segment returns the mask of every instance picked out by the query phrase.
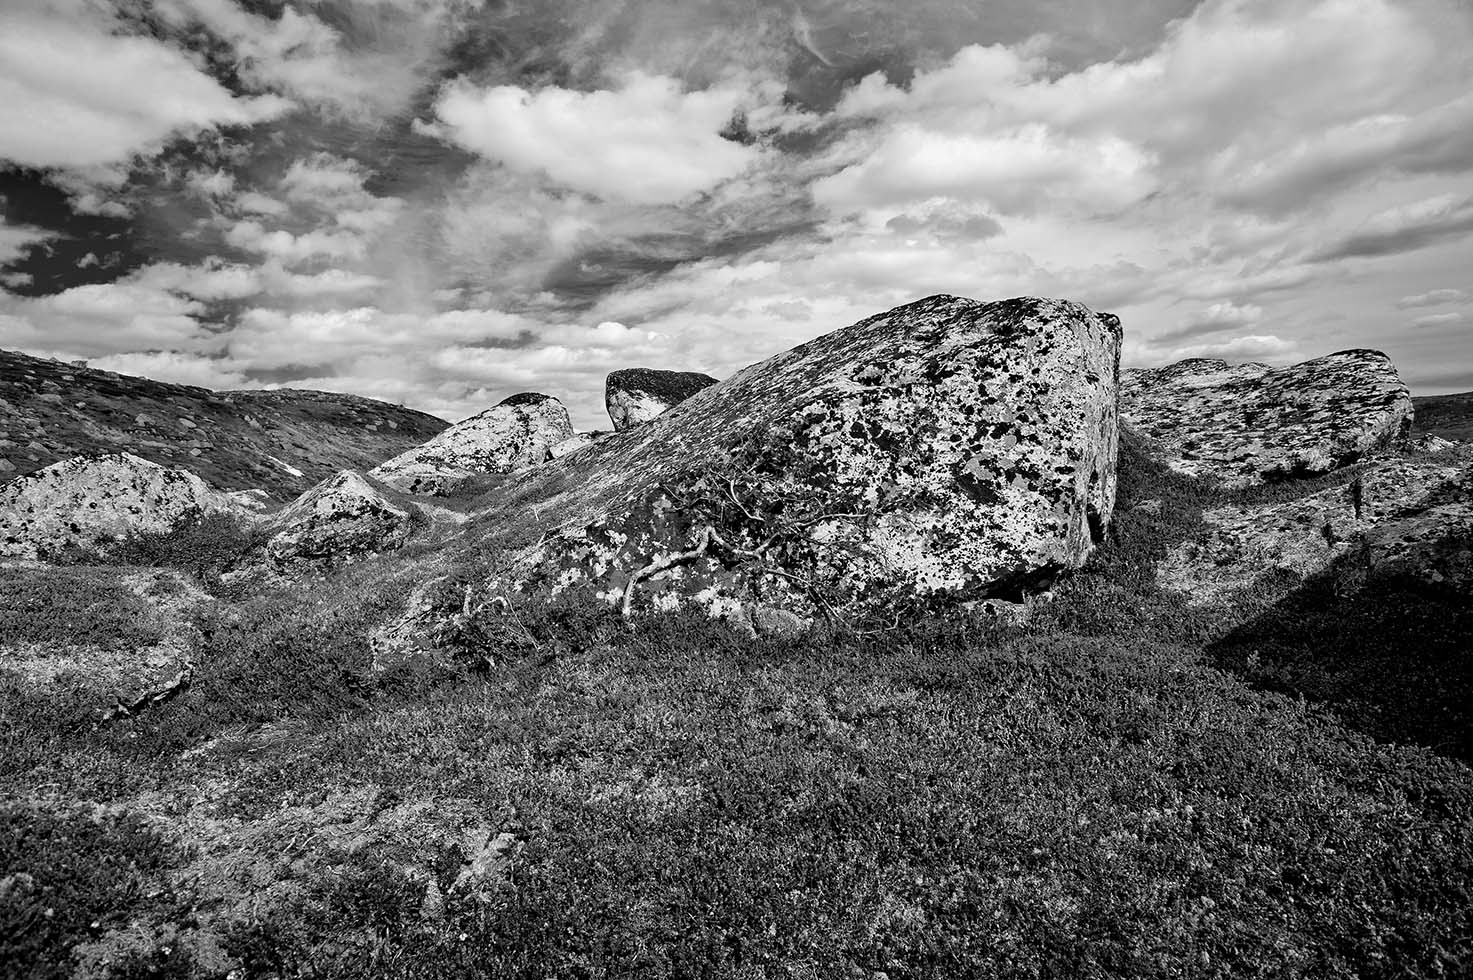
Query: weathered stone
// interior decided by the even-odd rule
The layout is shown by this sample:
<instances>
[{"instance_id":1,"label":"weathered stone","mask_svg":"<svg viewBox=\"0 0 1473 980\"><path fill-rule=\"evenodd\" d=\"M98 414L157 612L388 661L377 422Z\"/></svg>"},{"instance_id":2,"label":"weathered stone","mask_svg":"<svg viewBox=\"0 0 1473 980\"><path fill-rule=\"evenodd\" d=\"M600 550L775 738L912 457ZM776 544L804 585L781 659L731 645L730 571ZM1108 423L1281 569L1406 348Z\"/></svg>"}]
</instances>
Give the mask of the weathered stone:
<instances>
[{"instance_id":1,"label":"weathered stone","mask_svg":"<svg viewBox=\"0 0 1473 980\"><path fill-rule=\"evenodd\" d=\"M270 526L275 532L267 543L267 554L278 563L297 561L340 561L399 548L407 541L413 529L413 516L408 508L397 505L361 475L353 471L343 471L310 490L275 516Z\"/></svg>"},{"instance_id":2,"label":"weathered stone","mask_svg":"<svg viewBox=\"0 0 1473 980\"><path fill-rule=\"evenodd\" d=\"M613 372L607 377L605 391L606 407L616 432L621 432L637 424L651 420L698 392L717 383L717 379L698 372L680 372L641 368L631 368Z\"/></svg>"},{"instance_id":3,"label":"weathered stone","mask_svg":"<svg viewBox=\"0 0 1473 980\"><path fill-rule=\"evenodd\" d=\"M493 526L498 516L543 515L544 540L523 554L518 584L559 590L583 581L625 608L672 608L691 602L718 616L748 605L773 607L807 618L929 596L969 599L1021 596L1084 562L1113 513L1118 432L1116 398L1120 329L1076 303L1026 298L990 303L939 295L881 314L778 355L702 391L645 425L515 478L498 493L514 511L481 515Z\"/></svg>"},{"instance_id":4,"label":"weathered stone","mask_svg":"<svg viewBox=\"0 0 1473 980\"><path fill-rule=\"evenodd\" d=\"M609 436L609 433L596 431L576 433L571 437L550 448L550 458L558 459L592 445Z\"/></svg>"},{"instance_id":5,"label":"weathered stone","mask_svg":"<svg viewBox=\"0 0 1473 980\"><path fill-rule=\"evenodd\" d=\"M1157 583L1165 590L1184 594L1193 605L1217 604L1250 587L1262 588L1277 577L1284 593L1343 559L1359 563L1363 571L1406 574L1433 584L1467 588L1473 583L1473 553L1473 450L1431 458L1389 457L1368 461L1350 482L1289 501L1220 507L1204 512L1202 532L1171 550L1157 566Z\"/></svg>"},{"instance_id":6,"label":"weathered stone","mask_svg":"<svg viewBox=\"0 0 1473 980\"><path fill-rule=\"evenodd\" d=\"M167 468L128 453L69 459L19 477L0 487L0 555L35 559L60 552L69 547L90 547L133 533L167 531L204 514L219 512L245 516L235 501L186 470Z\"/></svg>"},{"instance_id":7,"label":"weathered stone","mask_svg":"<svg viewBox=\"0 0 1473 980\"><path fill-rule=\"evenodd\" d=\"M1325 473L1352 463L1370 452L1406 438L1412 418L1411 396L1388 358L1381 351L1347 350L1278 370L1262 364L1230 364L1222 360L1191 359L1163 368L1127 371L1121 376L1121 422L1147 437L1159 458L1177 472L1213 480L1227 487L1242 487Z\"/></svg>"},{"instance_id":8,"label":"weathered stone","mask_svg":"<svg viewBox=\"0 0 1473 980\"><path fill-rule=\"evenodd\" d=\"M567 409L555 398L534 393L524 393L510 397L489 410L454 425L422 445L408 451L370 470L369 475L405 492L435 495L448 495L470 478L480 474L511 472L549 460L552 448L574 435Z\"/></svg>"}]
</instances>

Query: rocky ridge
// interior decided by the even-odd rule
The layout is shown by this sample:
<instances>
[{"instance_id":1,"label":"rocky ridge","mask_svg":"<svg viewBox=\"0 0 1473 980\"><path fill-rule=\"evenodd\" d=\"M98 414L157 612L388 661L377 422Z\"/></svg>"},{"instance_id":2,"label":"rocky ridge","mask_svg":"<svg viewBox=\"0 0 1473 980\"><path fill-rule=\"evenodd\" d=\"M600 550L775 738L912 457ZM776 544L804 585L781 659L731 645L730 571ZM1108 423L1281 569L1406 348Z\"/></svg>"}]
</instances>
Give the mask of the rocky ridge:
<instances>
[{"instance_id":1,"label":"rocky ridge","mask_svg":"<svg viewBox=\"0 0 1473 980\"><path fill-rule=\"evenodd\" d=\"M443 420L398 406L350 395L298 390L216 392L203 388L159 382L0 350L0 480L21 476L74 456L126 452L166 467L186 467L217 488L231 490L265 489L277 503L291 499L343 468L366 468L427 440L448 426Z\"/></svg>"}]
</instances>

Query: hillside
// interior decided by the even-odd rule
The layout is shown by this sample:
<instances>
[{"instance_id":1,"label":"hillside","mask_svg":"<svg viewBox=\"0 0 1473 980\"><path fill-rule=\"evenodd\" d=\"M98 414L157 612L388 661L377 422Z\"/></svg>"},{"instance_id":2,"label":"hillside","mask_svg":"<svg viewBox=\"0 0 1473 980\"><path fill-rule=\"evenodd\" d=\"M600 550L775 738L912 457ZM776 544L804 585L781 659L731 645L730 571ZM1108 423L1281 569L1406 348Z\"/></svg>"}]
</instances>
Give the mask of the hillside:
<instances>
[{"instance_id":1,"label":"hillside","mask_svg":"<svg viewBox=\"0 0 1473 980\"><path fill-rule=\"evenodd\" d=\"M1473 391L1455 394L1417 397L1413 399L1416 415L1416 426L1419 431L1449 439L1468 441L1473 440Z\"/></svg>"},{"instance_id":2,"label":"hillside","mask_svg":"<svg viewBox=\"0 0 1473 980\"><path fill-rule=\"evenodd\" d=\"M8 479L80 454L126 451L161 464L188 467L221 490L264 488L278 501L287 501L341 468L367 468L423 442L448 426L443 420L418 411L350 395L301 390L220 392L123 375L0 350L0 477Z\"/></svg>"}]
</instances>

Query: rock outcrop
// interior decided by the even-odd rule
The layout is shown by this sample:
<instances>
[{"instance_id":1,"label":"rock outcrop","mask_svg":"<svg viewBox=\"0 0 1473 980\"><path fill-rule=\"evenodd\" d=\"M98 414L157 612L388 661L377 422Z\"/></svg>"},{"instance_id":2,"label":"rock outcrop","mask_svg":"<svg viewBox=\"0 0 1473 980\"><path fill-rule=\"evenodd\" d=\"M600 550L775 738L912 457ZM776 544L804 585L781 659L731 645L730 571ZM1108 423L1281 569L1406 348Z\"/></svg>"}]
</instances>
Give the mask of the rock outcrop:
<instances>
[{"instance_id":1,"label":"rock outcrop","mask_svg":"<svg viewBox=\"0 0 1473 980\"><path fill-rule=\"evenodd\" d=\"M1286 592L1339 562L1349 562L1359 574L1395 574L1410 577L1432 587L1468 591L1473 588L1473 449L1466 448L1422 458L1390 456L1369 461L1348 482L1294 500L1220 507L1203 512L1203 528L1193 537L1172 549L1157 566L1157 583L1164 589L1184 595L1194 606L1224 602L1248 587Z\"/></svg>"},{"instance_id":2,"label":"rock outcrop","mask_svg":"<svg viewBox=\"0 0 1473 980\"><path fill-rule=\"evenodd\" d=\"M482 515L488 527L500 516L541 515L544 540L522 555L517 586L558 590L583 582L627 609L698 605L715 614L738 614L742 606L837 616L928 596L961 599L1018 598L1084 562L1114 509L1119 323L1071 302L1028 298L989 303L935 295L805 343L703 390L647 424L521 475L502 487L509 513Z\"/></svg>"},{"instance_id":3,"label":"rock outcrop","mask_svg":"<svg viewBox=\"0 0 1473 980\"><path fill-rule=\"evenodd\" d=\"M1330 472L1407 436L1413 415L1410 395L1387 356L1376 350L1347 350L1278 370L1262 364L1230 364L1222 360L1191 359L1164 368L1126 371L1121 378L1121 422L1150 439L1157 457L1178 472L1215 481L1226 487L1244 487Z\"/></svg>"},{"instance_id":4,"label":"rock outcrop","mask_svg":"<svg viewBox=\"0 0 1473 980\"><path fill-rule=\"evenodd\" d=\"M580 432L552 447L549 452L551 458L558 459L592 445L609 436L608 432Z\"/></svg>"},{"instance_id":5,"label":"rock outcrop","mask_svg":"<svg viewBox=\"0 0 1473 980\"><path fill-rule=\"evenodd\" d=\"M128 453L69 459L25 475L0 486L0 556L35 559L57 554L69 548L89 548L136 532L166 532L207 513L229 513L245 518L247 513L233 498L208 486L200 477L186 470L167 468Z\"/></svg>"},{"instance_id":6,"label":"rock outcrop","mask_svg":"<svg viewBox=\"0 0 1473 980\"><path fill-rule=\"evenodd\" d=\"M334 562L397 549L405 543L413 530L414 518L409 508L397 505L361 475L353 471L343 471L310 490L276 515L269 526L273 533L266 545L267 554L280 565L295 561Z\"/></svg>"},{"instance_id":7,"label":"rock outcrop","mask_svg":"<svg viewBox=\"0 0 1473 980\"><path fill-rule=\"evenodd\" d=\"M513 395L489 410L454 425L427 442L371 469L369 475L399 490L415 494L447 495L473 477L482 474L507 473L551 459L551 449L575 435L567 410L557 398L535 393Z\"/></svg>"},{"instance_id":8,"label":"rock outcrop","mask_svg":"<svg viewBox=\"0 0 1473 980\"><path fill-rule=\"evenodd\" d=\"M606 378L605 395L606 407L616 432L621 432L633 426L657 417L698 392L717 383L717 379L698 372L681 372L641 368L631 368L613 372Z\"/></svg>"}]
</instances>

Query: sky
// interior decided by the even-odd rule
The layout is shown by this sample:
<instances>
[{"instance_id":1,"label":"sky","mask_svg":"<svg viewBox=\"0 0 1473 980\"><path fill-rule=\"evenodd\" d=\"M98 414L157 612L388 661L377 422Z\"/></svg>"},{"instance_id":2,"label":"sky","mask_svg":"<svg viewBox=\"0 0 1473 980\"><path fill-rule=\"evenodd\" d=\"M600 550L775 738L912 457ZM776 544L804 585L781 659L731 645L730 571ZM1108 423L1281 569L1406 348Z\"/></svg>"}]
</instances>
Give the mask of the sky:
<instances>
[{"instance_id":1,"label":"sky","mask_svg":"<svg viewBox=\"0 0 1473 980\"><path fill-rule=\"evenodd\" d=\"M1356 346L1386 350L1416 394L1473 390L1473 3L1465 0L544 0L4 0L0 5L0 347L215 389L298 386L367 395L459 420L526 389L561 397L580 428L608 427L601 396L607 372L637 365L720 376L876 312L941 291L985 300L1032 294L1072 299L1123 318L1126 366L1154 366L1197 355L1285 364Z\"/></svg>"}]
</instances>

